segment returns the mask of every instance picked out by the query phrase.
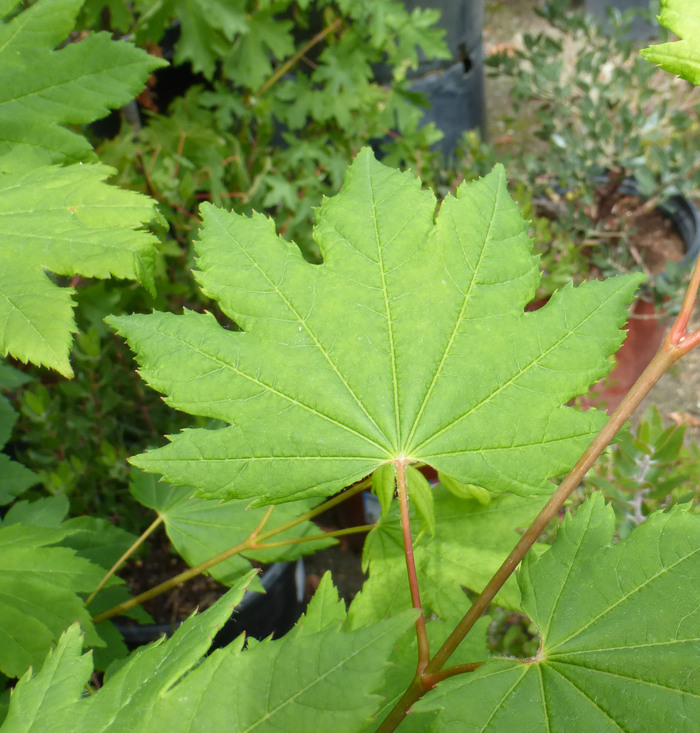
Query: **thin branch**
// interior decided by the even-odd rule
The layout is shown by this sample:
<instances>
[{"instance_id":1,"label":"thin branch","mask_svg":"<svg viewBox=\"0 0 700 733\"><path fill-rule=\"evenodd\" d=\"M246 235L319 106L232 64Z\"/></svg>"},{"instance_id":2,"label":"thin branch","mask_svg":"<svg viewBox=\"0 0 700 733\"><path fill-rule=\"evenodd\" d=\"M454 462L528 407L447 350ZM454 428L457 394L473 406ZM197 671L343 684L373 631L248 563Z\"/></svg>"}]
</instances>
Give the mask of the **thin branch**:
<instances>
[{"instance_id":1,"label":"thin branch","mask_svg":"<svg viewBox=\"0 0 700 733\"><path fill-rule=\"evenodd\" d=\"M421 602L413 549L410 521L406 475L406 459L395 460L397 493L399 500L401 524L410 591L413 607L421 613L416 621L416 630L418 649L417 675L421 675L425 669L430 659L430 650Z\"/></svg>"},{"instance_id":2,"label":"thin branch","mask_svg":"<svg viewBox=\"0 0 700 733\"><path fill-rule=\"evenodd\" d=\"M370 479L365 479L333 498L288 522L256 536L255 531L243 541L197 565L142 593L94 617L92 623L97 623L122 613L188 580L208 570L218 564L240 553L251 549L258 543L266 539L277 535L320 514L370 486Z\"/></svg>"},{"instance_id":3,"label":"thin branch","mask_svg":"<svg viewBox=\"0 0 700 733\"><path fill-rule=\"evenodd\" d=\"M303 543L330 538L334 538L352 534L363 533L367 533L376 527L373 523L368 525L360 525L352 527L335 530L288 540L282 540L266 543L255 543L251 549L259 550Z\"/></svg>"},{"instance_id":4,"label":"thin branch","mask_svg":"<svg viewBox=\"0 0 700 733\"><path fill-rule=\"evenodd\" d=\"M163 518L160 514L151 524L123 554L114 564L105 575L92 593L88 597L84 603L86 608L94 599L107 582L114 574L117 570L138 548L163 521Z\"/></svg>"},{"instance_id":5,"label":"thin branch","mask_svg":"<svg viewBox=\"0 0 700 733\"><path fill-rule=\"evenodd\" d=\"M322 41L325 37L339 28L342 22L342 18L337 18L335 21L318 33L299 49L295 54L285 61L269 79L264 83L255 96L260 97L267 91L293 67L309 50Z\"/></svg>"}]
</instances>

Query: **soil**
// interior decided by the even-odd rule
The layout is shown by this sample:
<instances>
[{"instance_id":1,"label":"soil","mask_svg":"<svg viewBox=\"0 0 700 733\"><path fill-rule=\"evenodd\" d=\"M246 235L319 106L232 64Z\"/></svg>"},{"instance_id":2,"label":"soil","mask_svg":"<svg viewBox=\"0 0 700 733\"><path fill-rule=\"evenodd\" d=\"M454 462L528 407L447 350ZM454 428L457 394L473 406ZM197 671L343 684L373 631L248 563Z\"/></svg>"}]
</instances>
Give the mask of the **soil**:
<instances>
[{"instance_id":1,"label":"soil","mask_svg":"<svg viewBox=\"0 0 700 733\"><path fill-rule=\"evenodd\" d=\"M682 238L676 230L671 220L656 208L648 210L643 200L636 196L623 196L618 196L610 206L610 211L604 222L604 231L614 234L621 232L629 232L629 253L637 265L642 266L648 273L655 274L665 271L667 261L680 262L685 254L685 246ZM610 243L614 246L614 240Z\"/></svg>"},{"instance_id":2,"label":"soil","mask_svg":"<svg viewBox=\"0 0 700 733\"><path fill-rule=\"evenodd\" d=\"M144 603L143 607L151 616L156 624L169 624L184 620L197 609L202 611L210 607L228 589L209 576L200 575ZM150 589L184 571L190 567L177 555L173 554L169 541L164 536L161 541L151 543L149 555L131 561L119 574L125 581L131 595L135 596ZM120 620L126 625L135 624L133 620L126 618Z\"/></svg>"}]
</instances>

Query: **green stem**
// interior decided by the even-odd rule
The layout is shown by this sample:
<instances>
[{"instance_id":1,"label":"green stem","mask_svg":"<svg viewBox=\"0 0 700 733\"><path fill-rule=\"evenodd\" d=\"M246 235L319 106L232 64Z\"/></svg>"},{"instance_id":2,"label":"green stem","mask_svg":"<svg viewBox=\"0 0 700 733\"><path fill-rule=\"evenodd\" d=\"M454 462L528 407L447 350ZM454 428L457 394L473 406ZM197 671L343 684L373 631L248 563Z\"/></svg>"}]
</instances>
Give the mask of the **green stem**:
<instances>
[{"instance_id":1,"label":"green stem","mask_svg":"<svg viewBox=\"0 0 700 733\"><path fill-rule=\"evenodd\" d=\"M696 264L685 297L682 309L658 352L599 433L581 457L486 586L467 613L427 665L423 674L417 674L407 690L379 727L376 733L390 733L399 725L414 703L435 684L436 677L448 659L486 609L541 533L556 515L570 495L657 381L673 363L700 342L700 330L687 334L687 328L700 285L700 259Z\"/></svg>"},{"instance_id":2,"label":"green stem","mask_svg":"<svg viewBox=\"0 0 700 733\"><path fill-rule=\"evenodd\" d=\"M275 536L322 513L368 487L370 483L370 479L365 479L341 494L321 504L313 509L286 523L261 534L259 533L262 523L244 540L198 565L183 572L156 586L94 617L93 623L97 623L120 614L151 599L192 578L208 570L212 567L242 552L252 549L267 538ZM272 511L269 510L264 520L265 522ZM294 539L287 542L293 543Z\"/></svg>"},{"instance_id":3,"label":"green stem","mask_svg":"<svg viewBox=\"0 0 700 733\"><path fill-rule=\"evenodd\" d=\"M406 460L401 460L395 460L397 493L399 501L401 520L401 525L409 585L413 608L419 610L419 615L416 621L416 629L418 653L417 675L421 675L425 669L430 659L430 652L418 583L410 524L410 517L406 476Z\"/></svg>"},{"instance_id":4,"label":"green stem","mask_svg":"<svg viewBox=\"0 0 700 733\"><path fill-rule=\"evenodd\" d=\"M360 525L353 527L312 535L302 537L294 539L259 544L259 543L254 544L252 549L259 550L284 546L304 543L317 540L340 537L346 535L358 533L365 533L375 528L374 524L368 525Z\"/></svg>"},{"instance_id":5,"label":"green stem","mask_svg":"<svg viewBox=\"0 0 700 733\"><path fill-rule=\"evenodd\" d=\"M94 599L107 582L114 574L124 561L125 562L159 525L163 523L163 518L160 514L151 524L123 554L114 564L105 575L92 593L88 597L84 603L86 608Z\"/></svg>"},{"instance_id":6,"label":"green stem","mask_svg":"<svg viewBox=\"0 0 700 733\"><path fill-rule=\"evenodd\" d=\"M339 28L342 22L342 18L337 18L335 21L314 36L305 44L292 56L284 62L268 80L264 83L255 96L260 97L267 91L295 65L309 50L322 41L325 37Z\"/></svg>"}]
</instances>

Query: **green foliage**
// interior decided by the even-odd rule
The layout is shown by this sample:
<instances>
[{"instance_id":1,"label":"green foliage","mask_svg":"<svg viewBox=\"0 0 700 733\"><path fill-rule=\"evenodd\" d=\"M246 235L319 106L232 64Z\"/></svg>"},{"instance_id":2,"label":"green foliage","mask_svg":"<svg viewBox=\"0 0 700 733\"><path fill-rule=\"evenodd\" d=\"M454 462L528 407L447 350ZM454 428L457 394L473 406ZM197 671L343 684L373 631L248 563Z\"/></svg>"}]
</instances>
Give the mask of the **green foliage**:
<instances>
[{"instance_id":1,"label":"green foliage","mask_svg":"<svg viewBox=\"0 0 700 733\"><path fill-rule=\"evenodd\" d=\"M210 315L187 312L181 316L160 313L109 318L137 353L143 378L179 410L229 422L220 430L188 430L170 438L170 445L131 460L136 466L162 474L172 483L193 486L199 496L215 498L254 498L257 505L332 494L400 456L429 464L463 482L526 495L548 492L548 478L566 471L602 424L602 415L561 406L605 373L605 358L619 346L626 308L640 280L637 276L593 282L559 292L547 307L535 313L523 314L539 280L523 221L507 193L502 168L483 180L465 185L444 202L434 223L435 200L412 176L387 169L365 149L349 169L341 194L323 202L314 234L325 259L322 266L306 264L295 246L276 237L272 222L261 215L245 218L204 206L196 276L202 288L244 332L225 331ZM508 407L516 398L525 419L514 419Z\"/></svg>"},{"instance_id":2,"label":"green foliage","mask_svg":"<svg viewBox=\"0 0 700 733\"><path fill-rule=\"evenodd\" d=\"M23 493L38 481L38 477L21 464L13 460L6 454L0 452L0 505L10 504L15 498ZM5 445L11 436L14 425L17 419L17 414L7 399L0 395L0 451ZM8 373L4 370L12 369L4 364L4 368L0 375L0 386L6 386L8 381L4 377Z\"/></svg>"},{"instance_id":3,"label":"green foliage","mask_svg":"<svg viewBox=\"0 0 700 733\"><path fill-rule=\"evenodd\" d=\"M617 439L586 477L584 493L598 488L610 500L618 518L618 533L625 537L632 528L646 520L647 516L660 507L667 506L672 500L687 502L696 497L700 468L696 446L687 449L683 444L686 427L674 425L665 428L658 408L651 407L635 430L623 430Z\"/></svg>"},{"instance_id":4,"label":"green foliage","mask_svg":"<svg viewBox=\"0 0 700 733\"><path fill-rule=\"evenodd\" d=\"M168 105L154 86L152 111L139 131L125 125L117 139L100 146L100 157L120 170L120 180L159 198L177 239L186 244L196 223L191 214L203 199L239 213L264 212L274 217L280 230L302 245L305 256L314 261L320 254L310 238L312 208L340 185L347 160L370 141L392 161L427 170L436 157L427 148L440 137L433 125L418 127L423 112L404 81L407 69L418 64L418 47L430 59L450 56L438 30L432 27L438 16L434 10L414 9L410 14L399 0L367 0L348 2L278 0L270 5L242 0L217 4L213 15L209 4L170 0L155 6L149 2L134 2L133 28L137 42L150 46L160 43L184 77L192 69L202 74L197 83ZM393 70L396 82L385 87L375 82L374 69L378 64ZM172 51L166 47L173 35L176 39Z\"/></svg>"},{"instance_id":5,"label":"green foliage","mask_svg":"<svg viewBox=\"0 0 700 733\"><path fill-rule=\"evenodd\" d=\"M700 714L698 676L688 672L698 667L698 604L700 600L700 518L678 506L668 513L656 513L625 540L611 546L614 523L614 513L598 494L581 507L574 518L565 518L553 547L538 559L529 555L518 578L523 592L523 608L537 626L543 640L539 652L529 660L491 659L473 674L441 683L435 691L414 706L414 715L424 716L422 731L477 730L509 731L515 729L562 731L572 730L631 730L668 729L681 732L694 730Z\"/></svg>"},{"instance_id":6,"label":"green foliage","mask_svg":"<svg viewBox=\"0 0 700 733\"><path fill-rule=\"evenodd\" d=\"M132 479L131 491L140 504L155 510L165 523L166 530L174 548L190 566L195 566L245 540L265 518L268 510L248 508L249 502L237 500L222 502L192 497L193 490L185 487L173 487L156 481L152 475L136 473ZM305 554L309 554L335 543L331 538L267 549L250 548L214 566L210 572L221 583L231 585L250 570L250 560L265 564L294 560ZM265 525L266 531L287 523L310 509L318 502L305 500L286 504L275 508ZM319 533L318 527L308 521L298 525L276 538L291 540ZM261 588L255 579L252 587Z\"/></svg>"},{"instance_id":7,"label":"green foliage","mask_svg":"<svg viewBox=\"0 0 700 733\"><path fill-rule=\"evenodd\" d=\"M212 608L187 620L170 640L154 644L138 652L92 696L80 699L80 692L92 672L89 657L80 655L80 641L77 627L71 627L37 675L26 674L15 690L4 733L39 730L41 722L50 720L52 730L92 733L109 728L144 732L159 729L174 731L215 730L302 730L309 725L309 709L313 709L314 724L349 733L360 730L382 700L376 692L392 650L415 618L413 611L364 629L347 630L344 623L345 611L327 577L298 625L288 636L278 641L251 642L243 652L242 638L202 659L216 631L242 596L244 581L240 581Z\"/></svg>"},{"instance_id":8,"label":"green foliage","mask_svg":"<svg viewBox=\"0 0 700 733\"><path fill-rule=\"evenodd\" d=\"M46 271L62 276L116 277L138 279L151 289L156 239L138 230L154 216L153 203L137 194L113 189L102 182L113 171L103 166L83 166L81 161L95 159L87 139L62 126L69 123L88 123L107 113L109 107L124 104L142 87L149 72L162 63L129 44L112 41L107 34L89 35L85 40L53 50L69 33L81 3L77 0L42 0L0 26L0 193L2 221L0 255L0 353L56 369L67 377L73 374L68 358L74 325L72 289L58 287ZM81 164L60 169L46 164L76 162Z\"/></svg>"},{"instance_id":9,"label":"green foliage","mask_svg":"<svg viewBox=\"0 0 700 733\"><path fill-rule=\"evenodd\" d=\"M161 199L172 239L157 259L150 236L137 229L153 216L152 202L102 183L109 172L75 128L128 101L160 62L102 33L68 37L81 4L74 0L40 0L26 8L0 1L0 53L10 53L0 114L24 123L15 140L0 138L0 182L8 266L3 295L31 276L44 278L64 309L37 301L37 285L26 288L26 310L62 373L69 374L67 339L74 327L66 276L79 291L76 381L37 379L0 367L0 387L11 389L22 418L9 451L34 467L50 496L38 499L29 474L3 455L0 500L12 503L0 522L0 670L18 677L4 731L284 731L331 728L349 733L372 732L411 684L426 640L434 653L454 627L605 419L567 404L607 372L639 275L564 287L539 312L525 312L541 281L524 220L507 193L502 167L438 201L415 176L381 164L364 148L348 171L341 192L318 207L312 238L310 206L341 185L346 157L390 131L385 163L410 162L445 194L453 179L426 147L434 133L416 126L421 113L402 84L418 53L443 54L431 10L408 13L398 1L309 0L264 2L85 2L79 22L132 34L141 44L161 43L165 30L180 27L173 54L207 81L151 115L135 137L126 127L99 152L118 166L120 181ZM696 463L682 448L683 432L652 414L634 434L625 434L592 481L614 498L618 518L599 493L545 534L552 547L538 543L448 663L399 730L640 729L689 730L697 717L699 518L688 505L654 513L680 494ZM211 642L255 579L249 563L295 559L363 526L322 534L323 509L342 502L344 495L319 503L361 479L345 496L372 485L383 510L363 549L369 577L347 611L326 575L301 620L283 639L237 639L221 649ZM109 618L118 614L150 619L131 603L123 582L104 573L135 548L134 537L112 524L143 526L147 509L159 514L173 548L192 566L232 549L209 573L232 587L209 611L190 617L174 634L130 654ZM177 434L183 419L145 396L124 368L126 354L101 322L105 314L138 354L142 376L172 407L194 417L191 428ZM412 546L425 616L411 608L399 507L404 470ZM196 292L182 277L200 199L204 221L196 246ZM125 457L157 442L165 428L170 443L132 459L151 473L133 475L127 496ZM466 138L474 175L489 170L491 151ZM77 276L139 280L159 294L107 282L84 285ZM15 414L3 397L0 401L0 443L11 437ZM372 66L383 60L393 67L394 85L382 88L372 80ZM4 329L35 362L27 328ZM582 71L595 74L596 53L581 56ZM74 92L81 108L71 113L66 93ZM429 468L438 469L438 486L424 478ZM18 104L20 87L29 91L26 109ZM534 192L524 188L521 198L535 206ZM559 259L574 269L577 251ZM539 215L534 229L552 231ZM425 622L425 638L409 631ZM35 129L46 144L32 148Z\"/></svg>"},{"instance_id":10,"label":"green foliage","mask_svg":"<svg viewBox=\"0 0 700 733\"><path fill-rule=\"evenodd\" d=\"M462 587L480 592L518 540L518 533L528 526L545 503L544 499L526 499L511 495L499 496L486 506L473 499L458 498L441 486L433 488L436 530L434 536L414 528L414 553L424 609L439 618L449 620L465 612L466 599ZM402 581L405 575L405 561L398 510L395 502L388 517L381 519L369 534L364 546L363 565L370 572L362 592L354 601L351 608L351 617L366 620L385 617L411 606L408 585ZM514 609L520 609L520 595L513 577L498 595L496 601L499 605ZM412 527L421 527L416 516L412 520ZM537 546L533 551L540 552L545 546Z\"/></svg>"},{"instance_id":11,"label":"green foliage","mask_svg":"<svg viewBox=\"0 0 700 733\"><path fill-rule=\"evenodd\" d=\"M700 84L700 10L697 4L690 0L661 0L661 13L659 17L659 22L682 39L675 42L655 45L640 52L648 60L696 85Z\"/></svg>"},{"instance_id":12,"label":"green foliage","mask_svg":"<svg viewBox=\"0 0 700 733\"><path fill-rule=\"evenodd\" d=\"M639 55L626 33L632 18L611 17L606 33L592 18L562 9L567 3L548 2L541 11L551 26L538 35L525 35L525 47L487 60L500 74L512 79L513 121L524 122L540 142L524 137L528 145L513 156L512 173L526 190L517 197L520 202L531 203L539 225L543 216L552 222L537 234L547 276L541 295L546 297L565 281L638 270L655 271L653 262L635 238L637 231L648 227L643 214L678 194L696 196L700 186L700 170L696 153L700 139L700 128L697 123L698 96L683 83L660 74ZM659 299L670 294L662 277L647 283L658 290ZM627 189L625 179L634 179L640 199L635 200ZM680 290L680 277L674 278L673 295Z\"/></svg>"}]
</instances>

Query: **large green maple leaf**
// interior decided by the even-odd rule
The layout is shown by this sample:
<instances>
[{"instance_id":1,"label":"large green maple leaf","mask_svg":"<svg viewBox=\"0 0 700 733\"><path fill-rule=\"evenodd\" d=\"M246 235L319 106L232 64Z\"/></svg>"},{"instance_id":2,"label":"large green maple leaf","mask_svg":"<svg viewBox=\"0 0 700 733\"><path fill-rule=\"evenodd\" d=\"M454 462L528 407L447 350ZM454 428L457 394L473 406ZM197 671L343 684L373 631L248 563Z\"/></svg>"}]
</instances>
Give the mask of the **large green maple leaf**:
<instances>
[{"instance_id":1,"label":"large green maple leaf","mask_svg":"<svg viewBox=\"0 0 700 733\"><path fill-rule=\"evenodd\" d=\"M518 577L523 594L523 608L537 626L543 641L539 653L532 660L493 659L477 671L445 682L413 707L414 715L425 712L423 731L481 731L494 733L524 730L534 733L568 733L572 731L673 731L679 733L697 731L700 709L700 517L678 507L667 513L656 513L621 542L611 545L615 524L614 513L598 494L579 508L574 518L567 517L552 548L538 559L528 556Z\"/></svg>"},{"instance_id":2,"label":"large green maple leaf","mask_svg":"<svg viewBox=\"0 0 700 733\"><path fill-rule=\"evenodd\" d=\"M550 492L549 478L567 471L605 420L595 410L582 413L564 404L606 373L609 357L621 343L626 308L641 278L629 276L562 289L538 312L524 313L540 279L526 225L506 190L505 171L500 166L484 179L464 185L443 201L435 221L436 198L411 175L383 166L365 148L349 169L341 192L317 210L315 238L325 260L321 266L305 262L296 246L276 236L273 222L258 213L249 218L204 205L196 274L201 287L243 331L225 331L212 315L186 312L181 316L163 313L109 318L137 353L142 376L179 410L224 420L230 426L215 430L188 430L170 438L172 444L133 459L134 464L214 498L251 497L270 504L315 495L330 495L386 463L401 460L427 463L464 483L523 494Z\"/></svg>"},{"instance_id":3,"label":"large green maple leaf","mask_svg":"<svg viewBox=\"0 0 700 733\"><path fill-rule=\"evenodd\" d=\"M681 40L652 46L640 52L647 60L657 64L669 72L677 74L688 81L696 85L700 84L700 4L695 0L662 0L659 22L674 33L679 36Z\"/></svg>"}]
</instances>

